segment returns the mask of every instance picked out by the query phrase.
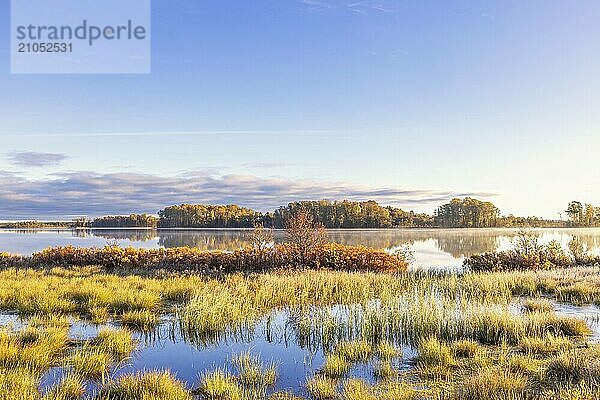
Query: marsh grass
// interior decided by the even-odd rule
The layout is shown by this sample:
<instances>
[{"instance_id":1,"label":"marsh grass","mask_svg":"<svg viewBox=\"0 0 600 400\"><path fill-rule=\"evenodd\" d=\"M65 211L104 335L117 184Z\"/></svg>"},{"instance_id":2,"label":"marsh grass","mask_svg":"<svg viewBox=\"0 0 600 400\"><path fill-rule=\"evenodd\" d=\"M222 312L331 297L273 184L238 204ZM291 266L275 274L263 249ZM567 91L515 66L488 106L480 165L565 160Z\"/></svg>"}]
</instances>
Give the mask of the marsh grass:
<instances>
[{"instance_id":1,"label":"marsh grass","mask_svg":"<svg viewBox=\"0 0 600 400\"><path fill-rule=\"evenodd\" d=\"M123 325L130 328L146 332L153 331L158 325L160 321L160 317L156 312L149 310L135 310L133 311L127 311L120 315L120 320Z\"/></svg>"},{"instance_id":2,"label":"marsh grass","mask_svg":"<svg viewBox=\"0 0 600 400\"><path fill-rule=\"evenodd\" d=\"M24 367L18 367L14 368L0 368L0 400L39 400L39 395L37 385L37 379L36 374Z\"/></svg>"},{"instance_id":3,"label":"marsh grass","mask_svg":"<svg viewBox=\"0 0 600 400\"><path fill-rule=\"evenodd\" d=\"M168 372L158 371L150 371L148 372L139 372L122 376L115 381L107 385L98 396L96 400L181 400L192 400L192 396L182 383L176 379L173 375ZM231 400L236 400L232 396Z\"/></svg>"},{"instance_id":4,"label":"marsh grass","mask_svg":"<svg viewBox=\"0 0 600 400\"><path fill-rule=\"evenodd\" d=\"M338 395L337 389L337 385L336 381L330 378L320 376L316 375L307 382L307 390L311 397L316 400L328 400L335 399Z\"/></svg>"},{"instance_id":5,"label":"marsh grass","mask_svg":"<svg viewBox=\"0 0 600 400\"><path fill-rule=\"evenodd\" d=\"M421 374L428 376L445 376L449 374L452 368L458 365L454 357L450 346L434 337L431 337L426 339L421 340L418 346L418 350L419 354L417 360L417 365Z\"/></svg>"},{"instance_id":6,"label":"marsh grass","mask_svg":"<svg viewBox=\"0 0 600 400\"><path fill-rule=\"evenodd\" d=\"M44 400L76 400L80 399L84 396L85 392L84 380L79 376L72 374L70 374L65 376L55 385L48 391L44 397Z\"/></svg>"},{"instance_id":7,"label":"marsh grass","mask_svg":"<svg viewBox=\"0 0 600 400\"><path fill-rule=\"evenodd\" d=\"M325 362L323 366L320 371L324 375L328 377L333 379L340 378L349 372L351 367L351 363L347 359L340 355L334 353L326 356Z\"/></svg>"},{"instance_id":8,"label":"marsh grass","mask_svg":"<svg viewBox=\"0 0 600 400\"><path fill-rule=\"evenodd\" d=\"M480 344L475 341L471 339L463 339L451 343L451 348L453 353L455 357L462 358L472 358L484 350Z\"/></svg>"},{"instance_id":9,"label":"marsh grass","mask_svg":"<svg viewBox=\"0 0 600 400\"><path fill-rule=\"evenodd\" d=\"M277 373L276 365L272 362L268 363L264 363L259 356L253 355L249 352L244 352L233 357L232 362L237 372L237 378L241 385L250 389L265 389L275 384Z\"/></svg>"},{"instance_id":10,"label":"marsh grass","mask_svg":"<svg viewBox=\"0 0 600 400\"><path fill-rule=\"evenodd\" d=\"M381 380L388 379L394 377L398 375L398 370L397 372L389 361L381 361L374 367L373 373L374 377Z\"/></svg>"},{"instance_id":11,"label":"marsh grass","mask_svg":"<svg viewBox=\"0 0 600 400\"><path fill-rule=\"evenodd\" d=\"M91 322L98 325L103 324L107 322L109 318L109 313L108 308L100 306L94 306L87 309L88 316Z\"/></svg>"},{"instance_id":12,"label":"marsh grass","mask_svg":"<svg viewBox=\"0 0 600 400\"><path fill-rule=\"evenodd\" d=\"M111 356L100 349L93 346L89 346L85 345L83 348L75 352L71 359L71 363L76 374L84 378L89 379L96 380L104 382L108 374L113 361L112 361Z\"/></svg>"},{"instance_id":13,"label":"marsh grass","mask_svg":"<svg viewBox=\"0 0 600 400\"><path fill-rule=\"evenodd\" d=\"M276 392L272 394L268 397L268 400L305 400L305 398L296 395L290 392L285 391L287 392Z\"/></svg>"},{"instance_id":14,"label":"marsh grass","mask_svg":"<svg viewBox=\"0 0 600 400\"><path fill-rule=\"evenodd\" d=\"M91 344L99 350L111 356L115 360L120 361L127 357L135 348L135 343L129 331L125 329L104 328L99 331L97 336L91 340Z\"/></svg>"},{"instance_id":15,"label":"marsh grass","mask_svg":"<svg viewBox=\"0 0 600 400\"><path fill-rule=\"evenodd\" d=\"M569 350L560 353L551 358L547 366L546 375L547 380L556 384L567 383L575 384L584 383L594 385L600 385L600 347L596 346L591 348L576 350Z\"/></svg>"},{"instance_id":16,"label":"marsh grass","mask_svg":"<svg viewBox=\"0 0 600 400\"><path fill-rule=\"evenodd\" d=\"M368 384L362 380L354 379L350 379L345 382L343 386L342 397L343 400L378 400L377 396L376 396L372 387Z\"/></svg>"},{"instance_id":17,"label":"marsh grass","mask_svg":"<svg viewBox=\"0 0 600 400\"><path fill-rule=\"evenodd\" d=\"M340 342L335 348L334 353L351 363L361 362L365 362L369 360L372 356L374 352L372 344L364 340L358 340L356 341L348 341Z\"/></svg>"},{"instance_id":18,"label":"marsh grass","mask_svg":"<svg viewBox=\"0 0 600 400\"><path fill-rule=\"evenodd\" d=\"M557 337L551 334L543 337L526 337L521 340L520 345L521 348L524 352L529 354L546 356L565 351L573 348L574 344L572 341L565 337Z\"/></svg>"},{"instance_id":19,"label":"marsh grass","mask_svg":"<svg viewBox=\"0 0 600 400\"><path fill-rule=\"evenodd\" d=\"M66 334L72 318L81 317L102 321L111 318L125 325L152 328L151 322L177 305L176 324L187 336L208 342L221 340L227 332L250 333L258 321L275 312L289 316L286 326L290 328L301 347L311 350L322 350L328 358L321 372L307 382L307 390L313 400L376 395L378 399L475 399L497 399L477 390L496 390L508 399L538 399L541 393L576 393L580 386L594 391L600 383L598 352L595 347L581 348L591 330L583 319L558 315L538 296L581 303L600 302L600 269L594 267L565 270L452 274L409 273L399 275L322 271L280 271L267 274L227 275L216 278L167 274L142 276L107 274L92 268L0 271L0 309L17 311L28 319L28 327L19 333L0 329L0 386L15 388L22 396L7 399L27 399L36 384L43 372L54 366L71 364L81 378L104 380L110 368L131 353L135 346L128 331L102 332L76 350ZM235 375L219 370L203 376L198 392L207 400L242 400L267 398L276 374L267 371L272 367L249 354L240 354ZM361 387L357 382L347 391L342 378L352 378L345 367L355 363L368 363L383 381L372 387ZM389 361L400 355L398 349L406 345L418 348L417 369L407 375L393 370ZM141 374L122 384L108 382L112 399L121 399L115 393L152 393L140 389L118 392L117 387L160 387L165 378L143 380ZM536 300L524 300L522 314L514 305L514 296L533 296ZM178 400L181 392L175 389L173 397Z\"/></svg>"},{"instance_id":20,"label":"marsh grass","mask_svg":"<svg viewBox=\"0 0 600 400\"><path fill-rule=\"evenodd\" d=\"M547 300L545 299L528 299L523 302L523 310L526 312L553 312L554 308L552 304Z\"/></svg>"},{"instance_id":21,"label":"marsh grass","mask_svg":"<svg viewBox=\"0 0 600 400\"><path fill-rule=\"evenodd\" d=\"M229 372L222 370L218 370L208 373L204 373L201 377L198 392L207 400L242 400L243 396L243 391L234 376L232 376Z\"/></svg>"},{"instance_id":22,"label":"marsh grass","mask_svg":"<svg viewBox=\"0 0 600 400\"><path fill-rule=\"evenodd\" d=\"M375 351L376 355L382 360L390 360L401 355L401 350L394 345L388 342L381 342L376 345Z\"/></svg>"},{"instance_id":23,"label":"marsh grass","mask_svg":"<svg viewBox=\"0 0 600 400\"><path fill-rule=\"evenodd\" d=\"M36 373L40 373L53 366L59 364L67 349L67 331L63 328L48 327L44 328L38 327L29 327L21 332L11 332L6 330L0 331L0 367L17 369L24 368Z\"/></svg>"},{"instance_id":24,"label":"marsh grass","mask_svg":"<svg viewBox=\"0 0 600 400\"><path fill-rule=\"evenodd\" d=\"M454 394L453 398L463 400L510 400L527 399L526 390L528 382L525 376L515 373L500 370L486 369L479 372L467 379L457 389Z\"/></svg>"}]
</instances>

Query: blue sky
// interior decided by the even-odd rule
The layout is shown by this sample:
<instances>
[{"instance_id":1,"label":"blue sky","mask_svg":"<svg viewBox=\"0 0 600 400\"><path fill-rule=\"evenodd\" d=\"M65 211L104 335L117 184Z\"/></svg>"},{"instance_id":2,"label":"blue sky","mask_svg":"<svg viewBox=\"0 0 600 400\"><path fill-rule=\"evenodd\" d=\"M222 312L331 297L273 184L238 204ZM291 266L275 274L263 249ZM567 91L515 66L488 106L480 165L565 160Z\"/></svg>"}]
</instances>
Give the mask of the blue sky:
<instances>
[{"instance_id":1,"label":"blue sky","mask_svg":"<svg viewBox=\"0 0 600 400\"><path fill-rule=\"evenodd\" d=\"M102 214L135 211L155 212L161 206L182 202L234 202L266 210L294 199L315 198L373 199L428 213L453 196L469 195L493 201L506 213L555 217L572 198L600 204L597 154L600 147L600 81L597 73L600 69L600 4L596 1L362 1L264 0L250 1L154 1L152 5L152 73L148 75L10 75L8 28L0 31L0 219ZM9 26L9 4L1 3L0 25Z\"/></svg>"}]
</instances>

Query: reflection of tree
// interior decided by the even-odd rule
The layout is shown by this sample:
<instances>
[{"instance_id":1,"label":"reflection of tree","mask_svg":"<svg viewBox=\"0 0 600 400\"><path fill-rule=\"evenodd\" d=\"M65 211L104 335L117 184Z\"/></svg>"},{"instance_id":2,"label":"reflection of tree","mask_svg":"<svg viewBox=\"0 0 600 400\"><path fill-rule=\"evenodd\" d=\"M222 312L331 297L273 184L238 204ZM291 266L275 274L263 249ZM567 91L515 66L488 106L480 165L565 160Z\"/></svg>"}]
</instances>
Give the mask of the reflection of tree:
<instances>
[{"instance_id":1,"label":"reflection of tree","mask_svg":"<svg viewBox=\"0 0 600 400\"><path fill-rule=\"evenodd\" d=\"M510 245L511 240L518 235L519 229L384 229L380 230L328 230L330 240L336 242L348 245L373 247L379 249L391 249L408 244L416 247L420 246L429 249L433 246L438 250L457 258L479 253L494 251ZM216 229L204 230L151 230L147 229L105 230L71 230L73 235L79 237L100 237L110 240L128 240L134 242L149 241L158 238L158 245L167 248L186 246L196 247L205 250L233 250L250 245L250 230L220 230ZM580 239L589 249L596 252L600 252L600 231L592 229L532 229L528 231L539 237L541 242L548 242L554 238L566 246L572 235ZM276 242L282 242L284 238L284 231L276 230L273 235Z\"/></svg>"},{"instance_id":2,"label":"reflection of tree","mask_svg":"<svg viewBox=\"0 0 600 400\"><path fill-rule=\"evenodd\" d=\"M586 230L582 231L576 231L573 236L574 236L582 243L586 246L588 250L592 251L597 253L600 252L600 235L597 231L593 232L591 231Z\"/></svg>"},{"instance_id":3,"label":"reflection of tree","mask_svg":"<svg viewBox=\"0 0 600 400\"><path fill-rule=\"evenodd\" d=\"M389 249L406 244L412 245L415 241L409 231L393 230L333 230L328 231L329 239L333 242L339 243L351 246L364 246L379 249Z\"/></svg>"},{"instance_id":4,"label":"reflection of tree","mask_svg":"<svg viewBox=\"0 0 600 400\"><path fill-rule=\"evenodd\" d=\"M249 235L249 231L222 231L214 230L212 231L160 231L158 244L166 248L180 247L184 246L195 247L204 250L235 250L250 245Z\"/></svg>"},{"instance_id":5,"label":"reflection of tree","mask_svg":"<svg viewBox=\"0 0 600 400\"><path fill-rule=\"evenodd\" d=\"M461 233L463 234L450 234L437 237L437 244L439 249L451 255L456 258L459 258L481 253L497 251L498 245L498 235L484 234L479 234L475 233L467 234Z\"/></svg>"},{"instance_id":6,"label":"reflection of tree","mask_svg":"<svg viewBox=\"0 0 600 400\"><path fill-rule=\"evenodd\" d=\"M110 240L127 240L135 242L143 242L151 240L158 236L157 230L144 229L140 230L138 229L133 229L129 230L90 230L91 236L104 238Z\"/></svg>"}]
</instances>

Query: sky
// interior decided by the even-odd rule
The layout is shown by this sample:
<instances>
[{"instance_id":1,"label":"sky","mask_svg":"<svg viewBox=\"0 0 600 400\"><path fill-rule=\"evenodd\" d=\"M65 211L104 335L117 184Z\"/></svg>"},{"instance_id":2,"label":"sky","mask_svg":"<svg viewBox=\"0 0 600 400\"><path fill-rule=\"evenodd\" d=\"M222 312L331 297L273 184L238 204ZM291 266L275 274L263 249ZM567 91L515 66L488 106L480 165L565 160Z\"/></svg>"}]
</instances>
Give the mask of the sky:
<instances>
[{"instance_id":1,"label":"sky","mask_svg":"<svg viewBox=\"0 0 600 400\"><path fill-rule=\"evenodd\" d=\"M600 146L600 40L600 2L594 0L412 1L372 0L178 0L152 1L152 73L137 75L10 75L9 31L10 17L8 0L0 5L0 219L45 219L139 212L155 213L164 206L181 203L240 204L264 211L300 199L333 199L372 200L426 213L454 197L470 196L494 202L504 214L558 218L570 200L600 204L598 153Z\"/></svg>"}]
</instances>

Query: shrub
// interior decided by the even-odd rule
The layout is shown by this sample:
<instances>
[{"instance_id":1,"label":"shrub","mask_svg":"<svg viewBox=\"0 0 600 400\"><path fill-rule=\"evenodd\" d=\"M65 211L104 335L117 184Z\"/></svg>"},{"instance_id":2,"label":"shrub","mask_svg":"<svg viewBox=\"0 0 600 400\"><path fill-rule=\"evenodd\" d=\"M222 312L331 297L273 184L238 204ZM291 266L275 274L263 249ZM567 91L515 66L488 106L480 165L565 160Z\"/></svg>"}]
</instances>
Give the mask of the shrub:
<instances>
[{"instance_id":1,"label":"shrub","mask_svg":"<svg viewBox=\"0 0 600 400\"><path fill-rule=\"evenodd\" d=\"M64 267L99 266L109 271L121 269L130 270L152 270L191 271L203 273L221 273L262 271L285 268L299 268L355 271L398 272L406 271L408 263L403 254L391 254L384 251L360 246L349 246L331 243L319 244L309 248L302 248L298 245L287 243L264 248L247 248L231 252L215 251L206 251L189 247L162 249L139 249L130 247L106 246L102 248L81 248L72 246L48 248L31 256L12 256L1 262L0 266L13 267L24 265L35 268L60 266ZM77 298L77 304L87 304L97 299ZM74 296L85 296L85 293L74 293Z\"/></svg>"},{"instance_id":2,"label":"shrub","mask_svg":"<svg viewBox=\"0 0 600 400\"><path fill-rule=\"evenodd\" d=\"M544 245L539 245L536 240L529 238L518 239L514 249L506 251L485 253L468 257L464 260L463 265L466 269L475 272L495 272L513 270L534 270L549 269L557 267L570 267L574 265L573 260L565 253L560 244L554 241Z\"/></svg>"}]
</instances>

